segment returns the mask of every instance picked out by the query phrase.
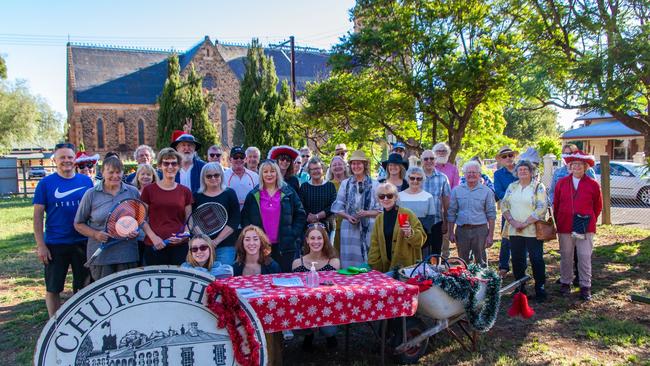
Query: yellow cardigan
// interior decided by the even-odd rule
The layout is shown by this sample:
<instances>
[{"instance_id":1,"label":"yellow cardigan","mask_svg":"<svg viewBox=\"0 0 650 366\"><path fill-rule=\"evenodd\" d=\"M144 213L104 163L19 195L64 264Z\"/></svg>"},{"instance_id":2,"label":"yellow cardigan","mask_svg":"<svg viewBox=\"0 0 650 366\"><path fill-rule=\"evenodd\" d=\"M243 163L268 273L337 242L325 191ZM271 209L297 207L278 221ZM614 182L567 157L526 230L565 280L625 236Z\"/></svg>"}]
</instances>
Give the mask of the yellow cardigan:
<instances>
[{"instance_id":1,"label":"yellow cardigan","mask_svg":"<svg viewBox=\"0 0 650 366\"><path fill-rule=\"evenodd\" d=\"M372 269L383 272L387 272L396 266L404 267L409 266L414 264L422 259L422 247L426 240L427 236L420 221L412 211L406 208L399 207L398 214L404 213L408 214L411 227L413 232L410 238L406 238L402 233L397 219L393 233L392 250L392 260L389 262L386 250L386 246L383 229L384 225L384 212L377 216L372 230L371 241L368 258L368 263Z\"/></svg>"}]
</instances>

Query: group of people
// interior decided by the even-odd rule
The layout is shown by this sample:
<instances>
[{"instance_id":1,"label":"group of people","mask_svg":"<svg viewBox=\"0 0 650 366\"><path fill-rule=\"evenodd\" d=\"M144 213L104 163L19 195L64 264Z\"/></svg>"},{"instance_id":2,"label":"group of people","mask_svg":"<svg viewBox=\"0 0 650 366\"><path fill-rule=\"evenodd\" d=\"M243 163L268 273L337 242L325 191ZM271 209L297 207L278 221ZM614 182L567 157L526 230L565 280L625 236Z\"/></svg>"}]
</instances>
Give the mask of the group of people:
<instances>
[{"instance_id":1,"label":"group of people","mask_svg":"<svg viewBox=\"0 0 650 366\"><path fill-rule=\"evenodd\" d=\"M75 155L75 148L70 142L56 145L53 156L57 172L39 181L34 198L34 232L39 259L44 263L47 295L46 302L51 317L58 309L68 267L72 267L74 292L89 283L119 271L145 265L177 265L202 271L218 277L307 271L307 264L315 262L318 271L336 270L342 267L369 265L372 269L387 272L397 267L413 265L431 253L449 257L449 243L455 243L459 257L487 266L487 248L492 247L497 215L496 202L501 203L502 223L499 268L504 277L509 270L510 255L515 278L524 277L528 256L532 265L537 300L545 300L545 268L542 252L543 242L536 238L535 221L544 220L550 201L559 233L562 258L561 292L569 294L576 252L581 296L586 299L590 298L591 276L590 259L596 220L600 212L602 200L598 183L585 174L594 159L567 146L565 160L568 165L554 177L554 192L547 199L546 188L538 181L536 152L522 154L516 164L517 152L505 147L498 152L497 159L501 167L494 175L494 182L482 172L482 162L477 157L465 163L460 170L449 159L451 150L446 143L439 143L419 155L420 165L408 162L406 145L397 142L381 167L381 179L372 178L370 160L361 149L348 154L345 144L338 144L328 167L306 147L298 150L289 146L275 146L262 161L259 149L236 146L230 149L226 163L220 146L209 147L206 162L196 154L202 145L190 133L176 133L169 147L160 150L157 155L146 144L137 148L133 156L139 165L135 172L125 176L123 164L117 154L105 157L94 181L88 175L99 159L82 153ZM104 228L110 209L126 198L140 199L148 207L148 217L140 230L134 232L118 244L108 247L88 270L82 265L99 246L111 239ZM197 235L188 239L183 234L187 218L199 205L215 201L227 209L228 217L225 227L214 236ZM332 329L321 329L331 346L335 346ZM305 337L305 348L311 347L312 334ZM582 219L582 232L576 232L577 219Z\"/></svg>"}]
</instances>

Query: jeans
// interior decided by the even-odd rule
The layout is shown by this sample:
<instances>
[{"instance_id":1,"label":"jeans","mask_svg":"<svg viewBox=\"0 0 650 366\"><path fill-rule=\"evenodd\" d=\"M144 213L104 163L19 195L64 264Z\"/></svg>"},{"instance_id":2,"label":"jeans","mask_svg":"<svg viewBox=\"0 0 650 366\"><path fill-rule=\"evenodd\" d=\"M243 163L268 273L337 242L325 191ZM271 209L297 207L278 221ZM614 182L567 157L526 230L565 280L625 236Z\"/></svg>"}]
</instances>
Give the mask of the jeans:
<instances>
[{"instance_id":1,"label":"jeans","mask_svg":"<svg viewBox=\"0 0 650 366\"><path fill-rule=\"evenodd\" d=\"M217 246L215 253L215 261L232 266L234 264L236 255L236 248L233 246Z\"/></svg>"},{"instance_id":2,"label":"jeans","mask_svg":"<svg viewBox=\"0 0 650 366\"><path fill-rule=\"evenodd\" d=\"M545 278L545 264L543 256L543 241L537 239L533 237L514 236L510 236L513 272L515 279L519 279L525 276L527 267L526 254L527 251L530 260L534 278L536 291L544 290Z\"/></svg>"},{"instance_id":3,"label":"jeans","mask_svg":"<svg viewBox=\"0 0 650 366\"><path fill-rule=\"evenodd\" d=\"M506 238L501 238L501 244L499 254L499 269L501 270L510 271L510 259L511 245L510 240Z\"/></svg>"}]
</instances>

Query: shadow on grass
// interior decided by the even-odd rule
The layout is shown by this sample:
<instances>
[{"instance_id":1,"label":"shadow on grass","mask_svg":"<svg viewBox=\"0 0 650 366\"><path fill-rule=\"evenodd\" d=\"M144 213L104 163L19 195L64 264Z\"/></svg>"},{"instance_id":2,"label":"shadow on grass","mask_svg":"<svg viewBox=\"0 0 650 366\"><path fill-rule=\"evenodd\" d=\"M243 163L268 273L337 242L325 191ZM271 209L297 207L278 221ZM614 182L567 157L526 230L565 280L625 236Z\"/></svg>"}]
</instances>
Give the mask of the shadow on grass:
<instances>
[{"instance_id":1,"label":"shadow on grass","mask_svg":"<svg viewBox=\"0 0 650 366\"><path fill-rule=\"evenodd\" d=\"M11 306L4 306L0 307L0 359L4 365L31 365L34 351L34 347L42 329L48 319L47 311L44 300L34 300L24 302Z\"/></svg>"},{"instance_id":2,"label":"shadow on grass","mask_svg":"<svg viewBox=\"0 0 650 366\"><path fill-rule=\"evenodd\" d=\"M0 279L11 277L22 277L35 278L43 276L42 269L42 264L39 262L35 252L33 236L31 233L25 233L14 235L5 240L0 241L0 261L2 265L0 268Z\"/></svg>"}]
</instances>

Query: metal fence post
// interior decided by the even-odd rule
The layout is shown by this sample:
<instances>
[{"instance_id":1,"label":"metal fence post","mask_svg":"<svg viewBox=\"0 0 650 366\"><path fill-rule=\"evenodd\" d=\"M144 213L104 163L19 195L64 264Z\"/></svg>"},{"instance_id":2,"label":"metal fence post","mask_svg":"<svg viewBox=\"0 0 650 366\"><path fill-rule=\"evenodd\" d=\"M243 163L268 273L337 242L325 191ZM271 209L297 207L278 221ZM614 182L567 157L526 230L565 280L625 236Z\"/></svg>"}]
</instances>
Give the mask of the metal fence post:
<instances>
[{"instance_id":1,"label":"metal fence post","mask_svg":"<svg viewBox=\"0 0 650 366\"><path fill-rule=\"evenodd\" d=\"M23 182L23 194L24 198L27 198L27 182L26 175L25 164L21 161L22 178Z\"/></svg>"},{"instance_id":2,"label":"metal fence post","mask_svg":"<svg viewBox=\"0 0 650 366\"><path fill-rule=\"evenodd\" d=\"M610 161L608 155L600 155L600 165L601 185L603 202L602 219L602 224L611 224L611 196L610 173Z\"/></svg>"}]
</instances>

